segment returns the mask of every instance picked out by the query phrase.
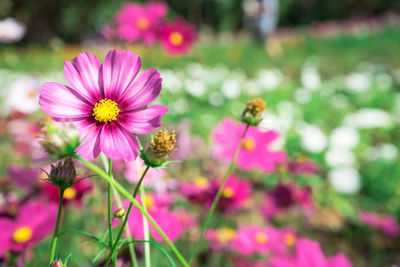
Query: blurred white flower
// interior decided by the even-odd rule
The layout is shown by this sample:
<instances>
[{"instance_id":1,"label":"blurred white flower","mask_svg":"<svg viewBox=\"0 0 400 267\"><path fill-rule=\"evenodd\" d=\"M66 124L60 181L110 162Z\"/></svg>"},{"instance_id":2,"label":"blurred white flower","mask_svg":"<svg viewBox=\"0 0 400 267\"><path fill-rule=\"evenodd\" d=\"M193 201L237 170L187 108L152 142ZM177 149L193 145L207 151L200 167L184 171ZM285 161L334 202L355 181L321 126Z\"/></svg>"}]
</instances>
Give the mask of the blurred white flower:
<instances>
[{"instance_id":1,"label":"blurred white flower","mask_svg":"<svg viewBox=\"0 0 400 267\"><path fill-rule=\"evenodd\" d=\"M238 97L241 93L241 85L239 81L237 80L228 80L224 81L221 87L221 90L224 96L230 99L233 99Z\"/></svg>"},{"instance_id":2,"label":"blurred white flower","mask_svg":"<svg viewBox=\"0 0 400 267\"><path fill-rule=\"evenodd\" d=\"M38 105L40 86L41 88L39 81L35 78L31 76L22 76L12 83L9 88L9 94L6 103L7 107L12 110L18 111L29 114L39 109L39 105Z\"/></svg>"},{"instance_id":3,"label":"blurred white flower","mask_svg":"<svg viewBox=\"0 0 400 267\"><path fill-rule=\"evenodd\" d=\"M198 97L204 95L206 91L206 88L204 84L201 80L197 80L187 79L185 82L186 91L193 96Z\"/></svg>"},{"instance_id":4,"label":"blurred white flower","mask_svg":"<svg viewBox=\"0 0 400 267\"><path fill-rule=\"evenodd\" d=\"M369 148L365 151L365 154L368 159L368 160L373 161L379 159L384 159L389 161L393 161L397 159L398 155L398 149L395 145L387 143L385 144L380 144L373 147Z\"/></svg>"},{"instance_id":5,"label":"blurred white flower","mask_svg":"<svg viewBox=\"0 0 400 267\"><path fill-rule=\"evenodd\" d=\"M385 73L380 73L375 76L375 80L377 85L380 89L387 90L391 88L393 84L393 79L389 74Z\"/></svg>"},{"instance_id":6,"label":"blurred white flower","mask_svg":"<svg viewBox=\"0 0 400 267\"><path fill-rule=\"evenodd\" d=\"M334 94L330 99L330 103L334 108L338 109L342 109L346 108L349 104L349 100L348 99L345 95L339 94Z\"/></svg>"},{"instance_id":7,"label":"blurred white flower","mask_svg":"<svg viewBox=\"0 0 400 267\"><path fill-rule=\"evenodd\" d=\"M256 80L260 87L264 88L269 91L271 91L275 89L279 86L282 81L282 75L280 71L278 70L273 69L271 70L267 69L263 69L258 72Z\"/></svg>"},{"instance_id":8,"label":"blurred white flower","mask_svg":"<svg viewBox=\"0 0 400 267\"><path fill-rule=\"evenodd\" d=\"M221 106L224 102L224 95L219 92L211 92L208 99L210 104L214 106Z\"/></svg>"},{"instance_id":9,"label":"blurred white flower","mask_svg":"<svg viewBox=\"0 0 400 267\"><path fill-rule=\"evenodd\" d=\"M362 73L353 73L349 75L348 75L345 82L345 86L351 91L356 93L363 92L369 89L371 85L370 77L366 74Z\"/></svg>"},{"instance_id":10,"label":"blurred white flower","mask_svg":"<svg viewBox=\"0 0 400 267\"><path fill-rule=\"evenodd\" d=\"M355 165L356 161L355 155L350 150L339 148L330 148L325 154L325 161L329 166L334 167L347 166L351 166Z\"/></svg>"},{"instance_id":11,"label":"blurred white flower","mask_svg":"<svg viewBox=\"0 0 400 267\"><path fill-rule=\"evenodd\" d=\"M329 181L331 184L338 192L348 194L353 194L358 192L359 191L361 186L359 174L357 170L353 168L347 167L340 167L342 168L337 168L332 170L328 173L328 177Z\"/></svg>"},{"instance_id":12,"label":"blurred white flower","mask_svg":"<svg viewBox=\"0 0 400 267\"><path fill-rule=\"evenodd\" d=\"M358 131L355 128L346 126L341 126L339 127L334 129L331 134L330 137L330 143L331 147L336 148L351 149L355 148L358 144L360 139Z\"/></svg>"},{"instance_id":13,"label":"blurred white flower","mask_svg":"<svg viewBox=\"0 0 400 267\"><path fill-rule=\"evenodd\" d=\"M362 109L355 113L347 115L344 119L344 124L351 127L364 128L374 128L385 127L389 126L392 122L391 116L385 111L378 109L366 108Z\"/></svg>"},{"instance_id":14,"label":"blurred white flower","mask_svg":"<svg viewBox=\"0 0 400 267\"><path fill-rule=\"evenodd\" d=\"M248 95L255 96L260 94L261 93L261 89L257 83L257 82L253 80L249 80L245 82L243 88L244 93L247 93Z\"/></svg>"},{"instance_id":15,"label":"blurred white flower","mask_svg":"<svg viewBox=\"0 0 400 267\"><path fill-rule=\"evenodd\" d=\"M295 99L298 103L303 104L309 103L312 97L311 92L309 90L302 88L295 90L294 97Z\"/></svg>"},{"instance_id":16,"label":"blurred white flower","mask_svg":"<svg viewBox=\"0 0 400 267\"><path fill-rule=\"evenodd\" d=\"M310 152L317 153L321 152L326 148L327 144L327 138L326 136L318 126L304 123L301 123L296 127L301 139L301 144L304 149Z\"/></svg>"},{"instance_id":17,"label":"blurred white flower","mask_svg":"<svg viewBox=\"0 0 400 267\"><path fill-rule=\"evenodd\" d=\"M9 43L16 42L22 39L25 33L26 29L26 27L21 23L12 18L7 18L5 19L0 21L0 42Z\"/></svg>"},{"instance_id":18,"label":"blurred white flower","mask_svg":"<svg viewBox=\"0 0 400 267\"><path fill-rule=\"evenodd\" d=\"M321 84L321 80L320 76L316 67L312 66L306 66L305 68L304 66L301 72L301 82L304 87L313 91L317 90L320 86Z\"/></svg>"},{"instance_id":19,"label":"blurred white flower","mask_svg":"<svg viewBox=\"0 0 400 267\"><path fill-rule=\"evenodd\" d=\"M163 80L163 84L171 93L175 93L179 92L182 88L183 85L181 80L178 75L177 75L171 70L164 70L161 72L161 76Z\"/></svg>"}]
</instances>

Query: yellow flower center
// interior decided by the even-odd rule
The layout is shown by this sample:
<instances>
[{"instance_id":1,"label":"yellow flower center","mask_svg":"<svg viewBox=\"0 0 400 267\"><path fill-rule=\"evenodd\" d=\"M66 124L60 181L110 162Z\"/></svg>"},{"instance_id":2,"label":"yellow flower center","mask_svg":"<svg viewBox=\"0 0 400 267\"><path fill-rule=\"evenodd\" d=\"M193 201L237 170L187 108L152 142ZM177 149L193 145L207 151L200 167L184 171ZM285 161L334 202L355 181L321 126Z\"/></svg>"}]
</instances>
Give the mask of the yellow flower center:
<instances>
[{"instance_id":1,"label":"yellow flower center","mask_svg":"<svg viewBox=\"0 0 400 267\"><path fill-rule=\"evenodd\" d=\"M200 188L202 188L202 189L207 187L209 184L208 180L204 177L200 176L196 178L195 177L194 184Z\"/></svg>"},{"instance_id":2,"label":"yellow flower center","mask_svg":"<svg viewBox=\"0 0 400 267\"><path fill-rule=\"evenodd\" d=\"M243 146L246 150L251 151L255 149L255 141L253 139L249 138L248 138L244 140Z\"/></svg>"},{"instance_id":3,"label":"yellow flower center","mask_svg":"<svg viewBox=\"0 0 400 267\"><path fill-rule=\"evenodd\" d=\"M257 232L255 236L255 239L257 243L261 244L265 244L268 240L268 239L267 235L263 232Z\"/></svg>"},{"instance_id":4,"label":"yellow flower center","mask_svg":"<svg viewBox=\"0 0 400 267\"><path fill-rule=\"evenodd\" d=\"M64 191L64 195L63 196L64 198L69 200L75 198L77 194L77 193L76 189L70 187L68 188Z\"/></svg>"},{"instance_id":5,"label":"yellow flower center","mask_svg":"<svg viewBox=\"0 0 400 267\"><path fill-rule=\"evenodd\" d=\"M247 110L254 116L261 116L264 111L265 111L266 106L266 102L264 101L260 98L256 98L252 100L247 102Z\"/></svg>"},{"instance_id":6,"label":"yellow flower center","mask_svg":"<svg viewBox=\"0 0 400 267\"><path fill-rule=\"evenodd\" d=\"M234 194L234 190L233 189L228 187L228 188L223 189L222 193L223 197L228 198L232 198Z\"/></svg>"},{"instance_id":7,"label":"yellow flower center","mask_svg":"<svg viewBox=\"0 0 400 267\"><path fill-rule=\"evenodd\" d=\"M169 39L172 45L177 46L182 44L183 42L183 35L179 32L175 31L170 34Z\"/></svg>"},{"instance_id":8,"label":"yellow flower center","mask_svg":"<svg viewBox=\"0 0 400 267\"><path fill-rule=\"evenodd\" d=\"M223 244L229 241L233 240L236 234L236 231L232 229L228 228L220 228L222 229L218 229L216 234L216 238L219 243Z\"/></svg>"},{"instance_id":9,"label":"yellow flower center","mask_svg":"<svg viewBox=\"0 0 400 267\"><path fill-rule=\"evenodd\" d=\"M154 200L151 196L147 195L145 197L145 204L147 209L152 209L150 208L154 207Z\"/></svg>"},{"instance_id":10,"label":"yellow flower center","mask_svg":"<svg viewBox=\"0 0 400 267\"><path fill-rule=\"evenodd\" d=\"M28 98L32 99L36 97L37 96L37 92L35 91L31 91L27 94Z\"/></svg>"},{"instance_id":11,"label":"yellow flower center","mask_svg":"<svg viewBox=\"0 0 400 267\"><path fill-rule=\"evenodd\" d=\"M14 231L13 238L14 242L19 243L24 243L28 241L32 238L32 229L26 226L18 228Z\"/></svg>"},{"instance_id":12,"label":"yellow flower center","mask_svg":"<svg viewBox=\"0 0 400 267\"><path fill-rule=\"evenodd\" d=\"M293 246L295 244L296 240L296 239L295 235L294 235L290 233L289 233L285 235L284 238L284 243L288 246Z\"/></svg>"},{"instance_id":13,"label":"yellow flower center","mask_svg":"<svg viewBox=\"0 0 400 267\"><path fill-rule=\"evenodd\" d=\"M97 103L95 105L93 109L93 115L96 121L98 121L104 123L115 121L120 111L118 108L118 104L115 102L111 100L105 98L103 99Z\"/></svg>"},{"instance_id":14,"label":"yellow flower center","mask_svg":"<svg viewBox=\"0 0 400 267\"><path fill-rule=\"evenodd\" d=\"M139 18L136 23L137 23L138 28L142 30L146 30L149 26L149 22L148 19L144 18Z\"/></svg>"}]
</instances>

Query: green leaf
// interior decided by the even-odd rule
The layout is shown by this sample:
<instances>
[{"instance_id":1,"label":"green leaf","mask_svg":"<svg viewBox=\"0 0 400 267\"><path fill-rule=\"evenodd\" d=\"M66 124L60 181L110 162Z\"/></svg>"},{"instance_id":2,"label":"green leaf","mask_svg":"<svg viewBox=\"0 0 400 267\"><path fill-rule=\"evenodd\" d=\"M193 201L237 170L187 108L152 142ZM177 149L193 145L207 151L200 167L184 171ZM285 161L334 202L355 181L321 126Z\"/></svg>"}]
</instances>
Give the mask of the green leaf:
<instances>
[{"instance_id":1,"label":"green leaf","mask_svg":"<svg viewBox=\"0 0 400 267\"><path fill-rule=\"evenodd\" d=\"M108 249L104 248L93 258L92 263L93 265L97 260L97 259Z\"/></svg>"}]
</instances>

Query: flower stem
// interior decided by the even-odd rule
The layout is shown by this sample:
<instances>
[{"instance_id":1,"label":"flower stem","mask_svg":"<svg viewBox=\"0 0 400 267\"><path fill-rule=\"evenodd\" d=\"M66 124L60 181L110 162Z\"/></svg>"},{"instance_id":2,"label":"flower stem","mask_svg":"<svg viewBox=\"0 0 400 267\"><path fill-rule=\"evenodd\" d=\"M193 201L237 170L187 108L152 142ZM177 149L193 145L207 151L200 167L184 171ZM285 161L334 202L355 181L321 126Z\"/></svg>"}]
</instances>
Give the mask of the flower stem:
<instances>
[{"instance_id":1,"label":"flower stem","mask_svg":"<svg viewBox=\"0 0 400 267\"><path fill-rule=\"evenodd\" d=\"M191 264L203 239L204 233L209 223L218 203L225 185L227 178L229 174L232 170L235 164L236 159L238 155L243 142L245 136L249 128L249 125L247 124L245 129L244 130L239 143L238 147L237 147L233 158L222 180L222 182L216 195L214 199L211 207L204 224L202 227L199 238L196 242L189 259L189 264Z\"/></svg>"},{"instance_id":2,"label":"flower stem","mask_svg":"<svg viewBox=\"0 0 400 267\"><path fill-rule=\"evenodd\" d=\"M56 225L55 228L51 245L51 252L49 262L49 267L50 265L54 260L55 253L58 235L60 222L62 211L63 202L64 190L61 190L60 188L59 192L60 192L58 209Z\"/></svg>"},{"instance_id":3,"label":"flower stem","mask_svg":"<svg viewBox=\"0 0 400 267\"><path fill-rule=\"evenodd\" d=\"M112 186L110 182L108 182L108 221L109 239L109 246L111 247L113 246L113 242L112 223L112 194L111 189L112 191ZM112 174L112 160L110 157L108 160L108 174L111 178ZM113 264L113 266L116 266L116 259L114 259Z\"/></svg>"},{"instance_id":4,"label":"flower stem","mask_svg":"<svg viewBox=\"0 0 400 267\"><path fill-rule=\"evenodd\" d=\"M116 239L113 245L111 243L111 250L106 262L104 266L108 266L109 263L114 254L115 251L117 247L123 232L126 226L131 211L133 206L133 203L131 202L125 215L125 217L122 225L120 229ZM136 186L133 194L133 198L135 199L142 182L144 178L150 167L148 165L145 170L139 180Z\"/></svg>"},{"instance_id":5,"label":"flower stem","mask_svg":"<svg viewBox=\"0 0 400 267\"><path fill-rule=\"evenodd\" d=\"M146 242L144 244L145 265L147 267L151 267L150 247L150 243ZM144 240L150 240L149 226L147 221L143 219L143 224ZM144 209L147 211L145 197L146 197L145 188L143 187L140 188L141 201Z\"/></svg>"},{"instance_id":6,"label":"flower stem","mask_svg":"<svg viewBox=\"0 0 400 267\"><path fill-rule=\"evenodd\" d=\"M153 226L155 229L162 237L166 243L171 249L174 254L184 267L189 267L189 265L178 250L173 243L145 209L144 210L140 203L133 198L126 189L108 175L102 170L98 167L92 163L85 160L79 156L75 154L75 158L88 168L97 174L103 179L110 183L117 189L120 194L132 202L135 207L139 210Z\"/></svg>"}]
</instances>

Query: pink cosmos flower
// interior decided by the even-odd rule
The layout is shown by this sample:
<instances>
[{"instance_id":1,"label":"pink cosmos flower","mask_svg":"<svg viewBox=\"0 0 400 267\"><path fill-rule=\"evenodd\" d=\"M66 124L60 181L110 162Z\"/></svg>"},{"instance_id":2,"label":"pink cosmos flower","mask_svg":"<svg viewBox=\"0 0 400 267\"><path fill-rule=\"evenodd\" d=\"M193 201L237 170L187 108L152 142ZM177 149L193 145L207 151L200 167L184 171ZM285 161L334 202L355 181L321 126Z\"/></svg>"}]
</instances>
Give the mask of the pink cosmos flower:
<instances>
[{"instance_id":1,"label":"pink cosmos flower","mask_svg":"<svg viewBox=\"0 0 400 267\"><path fill-rule=\"evenodd\" d=\"M209 242L212 250L217 251L226 250L224 251L233 249L233 242L236 236L236 230L229 228L223 227L225 228L221 228L213 230L206 230L205 235L205 237Z\"/></svg>"},{"instance_id":2,"label":"pink cosmos flower","mask_svg":"<svg viewBox=\"0 0 400 267\"><path fill-rule=\"evenodd\" d=\"M12 164L7 167L7 174L9 178L10 183L11 183L27 191L31 191L35 189L35 188L38 184L39 174L41 173L39 169L37 168L22 167L17 165Z\"/></svg>"},{"instance_id":3,"label":"pink cosmos flower","mask_svg":"<svg viewBox=\"0 0 400 267\"><path fill-rule=\"evenodd\" d=\"M182 232L183 231L183 227L180 220L177 215L173 212L169 210L170 200L164 197L160 197L152 194L146 194L146 207L149 213L168 237L173 241L177 240ZM128 220L128 227L129 227L133 237L140 239L144 239L143 226L143 217L141 213L134 207L133 207ZM150 233L156 242L162 242L163 238L159 234L155 228L150 224L149 225ZM115 226L117 226L120 220L114 219L113 224ZM125 202L123 207L127 208L130 202Z\"/></svg>"},{"instance_id":4,"label":"pink cosmos flower","mask_svg":"<svg viewBox=\"0 0 400 267\"><path fill-rule=\"evenodd\" d=\"M238 230L235 238L233 242L233 245L238 253L244 255L251 255L255 253L264 254L270 252L274 250L279 241L280 236L278 231L274 228L270 226L265 227L261 227L253 225L241 225Z\"/></svg>"},{"instance_id":5,"label":"pink cosmos flower","mask_svg":"<svg viewBox=\"0 0 400 267\"><path fill-rule=\"evenodd\" d=\"M103 64L92 54L88 52L80 54L72 62L66 61L64 67L65 78L72 87L52 82L43 84L40 94L39 104L44 111L58 121L67 120L73 121L82 139L82 143L75 151L86 159L94 159L102 152L111 159L123 159L127 161L132 161L137 157L139 148L137 138L131 133L145 134L161 126L161 116L167 113L168 109L160 105L146 105L157 97L161 90L161 77L156 68L147 70L136 78L141 66L141 58L130 51L122 51L112 50L106 56Z\"/></svg>"},{"instance_id":6,"label":"pink cosmos flower","mask_svg":"<svg viewBox=\"0 0 400 267\"><path fill-rule=\"evenodd\" d=\"M312 200L311 189L308 187L303 188L294 183L289 184L279 184L271 191L265 194L264 200L261 208L264 216L268 219L280 213L282 213L293 207L299 207L305 211L311 211L315 208Z\"/></svg>"},{"instance_id":7,"label":"pink cosmos flower","mask_svg":"<svg viewBox=\"0 0 400 267\"><path fill-rule=\"evenodd\" d=\"M269 266L274 267L283 267L281 266L290 267L350 267L353 265L343 253L339 253L334 256L329 258L325 257L325 256L318 242L310 240L305 238L302 238L296 241L296 250L295 255L291 256L283 255L277 255L272 257L269 262Z\"/></svg>"},{"instance_id":8,"label":"pink cosmos flower","mask_svg":"<svg viewBox=\"0 0 400 267\"><path fill-rule=\"evenodd\" d=\"M22 206L15 220L7 218L0 218L0 227L1 231L0 240L0 255L3 255L4 252L8 250L17 251L22 251L29 247L33 246L39 242L49 234L54 229L57 213L57 204L45 204L38 202L29 202Z\"/></svg>"},{"instance_id":9,"label":"pink cosmos flower","mask_svg":"<svg viewBox=\"0 0 400 267\"><path fill-rule=\"evenodd\" d=\"M190 201L199 204L203 204L209 207L216 193L215 189L215 185L207 178L202 176L197 176L199 177L194 178L192 182L188 182L184 181L180 183L180 192Z\"/></svg>"},{"instance_id":10,"label":"pink cosmos flower","mask_svg":"<svg viewBox=\"0 0 400 267\"><path fill-rule=\"evenodd\" d=\"M247 180L241 179L234 174L230 174L227 179L226 183L222 192L221 198L219 202L218 207L224 210L235 210L246 207L250 204L252 192L251 191L251 183ZM218 181L215 188L218 189L220 186L220 181Z\"/></svg>"},{"instance_id":11,"label":"pink cosmos flower","mask_svg":"<svg viewBox=\"0 0 400 267\"><path fill-rule=\"evenodd\" d=\"M261 169L263 172L270 173L275 171L277 165L283 163L285 160L286 156L284 151L272 151L270 148L271 143L279 137L278 133L272 130L266 132L262 132L256 127L250 127L246 135L241 148L240 148L236 163L241 168L247 170L251 170L257 167ZM214 151L213 150L214 155L225 160L232 160L239 142L245 128L245 124L237 124L233 119L225 118L213 129Z\"/></svg>"},{"instance_id":12,"label":"pink cosmos flower","mask_svg":"<svg viewBox=\"0 0 400 267\"><path fill-rule=\"evenodd\" d=\"M88 193L92 191L93 187L92 183L89 179L85 179L68 188L64 191L63 202L64 206L69 203L73 203L80 208L82 205L82 200L84 196ZM43 182L42 185L42 189L45 196L51 201L58 204L59 198L59 189L55 186L51 184ZM76 179L80 179L78 176Z\"/></svg>"},{"instance_id":13,"label":"pink cosmos flower","mask_svg":"<svg viewBox=\"0 0 400 267\"><path fill-rule=\"evenodd\" d=\"M196 37L196 33L195 26L181 19L175 19L174 21L170 22L164 24L161 28L160 36L162 45L167 52L171 54L184 54L188 53L192 45L195 41Z\"/></svg>"},{"instance_id":14,"label":"pink cosmos flower","mask_svg":"<svg viewBox=\"0 0 400 267\"><path fill-rule=\"evenodd\" d=\"M162 2L150 2L143 6L143 5L136 3L125 3L116 16L117 28L117 35L123 40L129 42L142 41L146 44L153 44L157 40L157 36L160 24L162 20L166 15L168 11L168 8L166 4Z\"/></svg>"},{"instance_id":15,"label":"pink cosmos flower","mask_svg":"<svg viewBox=\"0 0 400 267\"><path fill-rule=\"evenodd\" d=\"M315 174L319 172L319 169L317 163L309 159L300 157L298 158L290 161L289 160L288 167L291 173L302 175L310 175Z\"/></svg>"}]
</instances>

